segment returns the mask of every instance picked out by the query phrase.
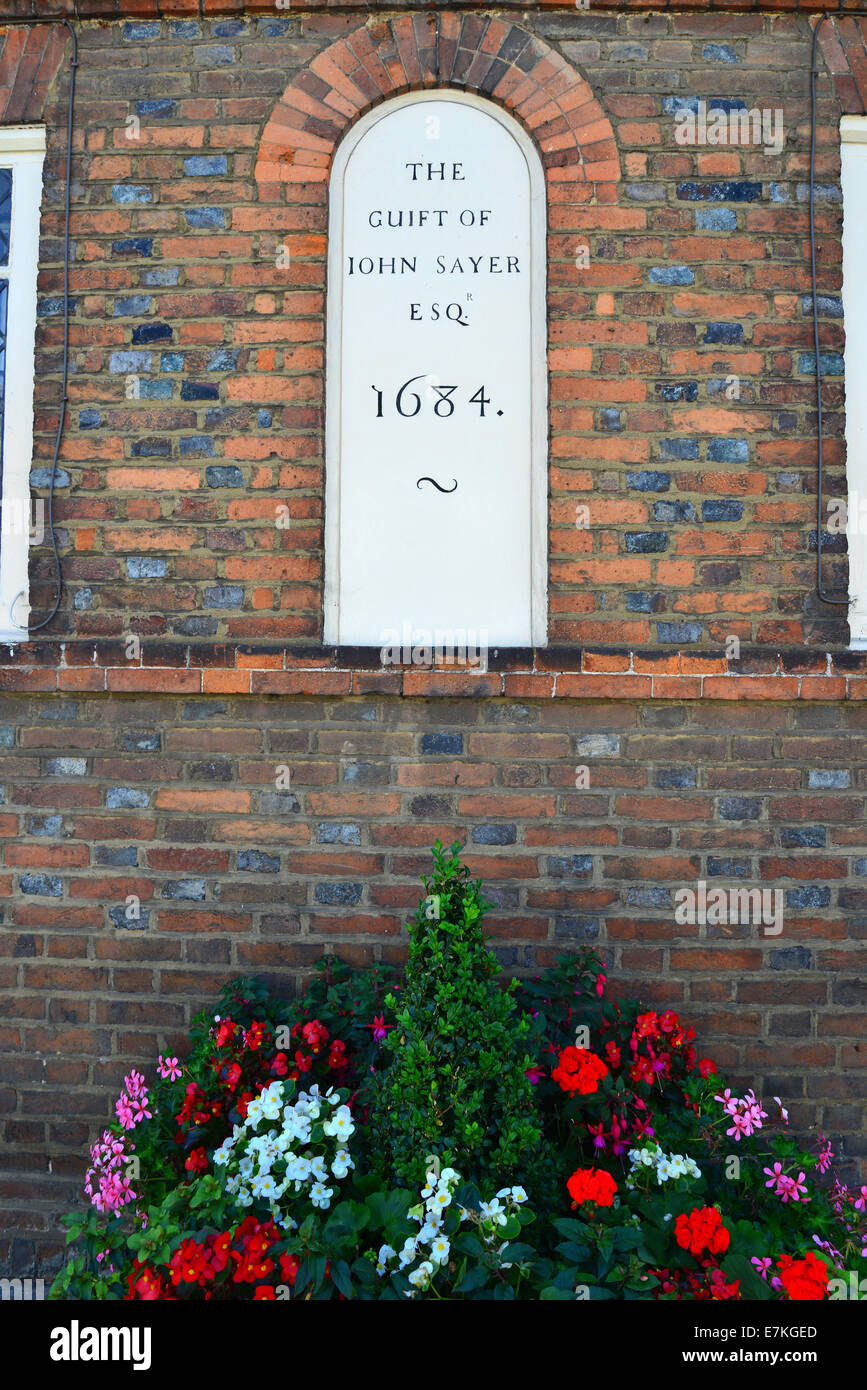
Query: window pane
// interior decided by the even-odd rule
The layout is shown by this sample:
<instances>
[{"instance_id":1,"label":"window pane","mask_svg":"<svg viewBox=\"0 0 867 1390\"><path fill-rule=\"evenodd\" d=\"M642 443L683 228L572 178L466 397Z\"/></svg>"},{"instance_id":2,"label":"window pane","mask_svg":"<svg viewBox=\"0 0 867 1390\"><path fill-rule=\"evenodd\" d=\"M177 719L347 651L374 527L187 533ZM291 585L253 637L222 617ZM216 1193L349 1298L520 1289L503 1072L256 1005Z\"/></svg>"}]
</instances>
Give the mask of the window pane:
<instances>
[{"instance_id":1,"label":"window pane","mask_svg":"<svg viewBox=\"0 0 867 1390\"><path fill-rule=\"evenodd\" d=\"M0 169L0 265L8 265L9 251L12 197L12 183L13 175L11 169ZM5 339L5 301L4 303L4 335Z\"/></svg>"}]
</instances>

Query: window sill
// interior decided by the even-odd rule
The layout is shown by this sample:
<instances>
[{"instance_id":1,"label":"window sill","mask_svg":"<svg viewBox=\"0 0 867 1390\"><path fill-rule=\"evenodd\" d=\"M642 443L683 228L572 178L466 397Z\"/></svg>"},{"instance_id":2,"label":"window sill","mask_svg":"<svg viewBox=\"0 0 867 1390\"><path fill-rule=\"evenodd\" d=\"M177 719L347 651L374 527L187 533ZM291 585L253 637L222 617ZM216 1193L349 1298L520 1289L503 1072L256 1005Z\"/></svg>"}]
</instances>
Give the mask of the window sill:
<instances>
[{"instance_id":1,"label":"window sill","mask_svg":"<svg viewBox=\"0 0 867 1390\"><path fill-rule=\"evenodd\" d=\"M0 646L0 691L151 693L182 695L307 695L325 697L384 695L403 697L458 697L524 699L584 699L867 700L867 651L743 648L737 661L715 652L562 647L490 650L486 670L465 666L382 665L380 648L338 648L316 645L273 649L229 644L180 644L144 642L137 660L128 660L123 642L79 642Z\"/></svg>"}]
</instances>

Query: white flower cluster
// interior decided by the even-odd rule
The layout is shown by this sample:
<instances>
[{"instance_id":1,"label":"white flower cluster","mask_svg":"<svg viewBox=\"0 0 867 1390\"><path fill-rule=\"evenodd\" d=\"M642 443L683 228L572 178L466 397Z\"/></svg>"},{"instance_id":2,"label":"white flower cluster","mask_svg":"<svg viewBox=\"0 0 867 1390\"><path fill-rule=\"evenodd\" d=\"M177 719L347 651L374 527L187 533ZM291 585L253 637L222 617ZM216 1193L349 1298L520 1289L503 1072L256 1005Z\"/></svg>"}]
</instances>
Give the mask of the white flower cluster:
<instances>
[{"instance_id":1,"label":"white flower cluster","mask_svg":"<svg viewBox=\"0 0 867 1390\"><path fill-rule=\"evenodd\" d=\"M348 1106L341 1103L341 1094L331 1091L322 1096L317 1085L299 1093L295 1101L287 1101L282 1081L274 1081L248 1104L245 1122L234 1127L233 1132L213 1154L214 1165L223 1168L223 1185L239 1207L250 1207L256 1200L268 1202L272 1221L289 1231L297 1226L286 1209L290 1200L304 1191L315 1208L328 1209L335 1189L327 1185L331 1179L342 1180L355 1165L345 1144L356 1129Z\"/></svg>"},{"instance_id":2,"label":"white flower cluster","mask_svg":"<svg viewBox=\"0 0 867 1390\"><path fill-rule=\"evenodd\" d=\"M411 1268L406 1278L415 1290L424 1290L440 1267L448 1263L450 1252L450 1242L443 1228L446 1211L462 1179L455 1169L447 1167L441 1173L431 1170L426 1173L426 1183L421 1192L422 1203L410 1209L409 1215L420 1224L420 1232L406 1240L399 1254L389 1245L380 1246L376 1265L377 1273L382 1276L389 1272L389 1263L396 1259L400 1270ZM484 1239L489 1242L494 1239L497 1227L505 1225L511 1210L527 1201L527 1194L521 1186L502 1188L491 1201L480 1203L479 1217L464 1207L458 1209L460 1222L476 1219ZM406 1296L415 1296L411 1290Z\"/></svg>"},{"instance_id":3,"label":"white flower cluster","mask_svg":"<svg viewBox=\"0 0 867 1390\"><path fill-rule=\"evenodd\" d=\"M630 1175L626 1180L626 1187L632 1189L636 1186L633 1175L639 1170L652 1169L658 1185L684 1177L701 1178L700 1170L692 1158L679 1154L666 1155L659 1146L654 1148L633 1149L629 1151L630 1167Z\"/></svg>"}]
</instances>

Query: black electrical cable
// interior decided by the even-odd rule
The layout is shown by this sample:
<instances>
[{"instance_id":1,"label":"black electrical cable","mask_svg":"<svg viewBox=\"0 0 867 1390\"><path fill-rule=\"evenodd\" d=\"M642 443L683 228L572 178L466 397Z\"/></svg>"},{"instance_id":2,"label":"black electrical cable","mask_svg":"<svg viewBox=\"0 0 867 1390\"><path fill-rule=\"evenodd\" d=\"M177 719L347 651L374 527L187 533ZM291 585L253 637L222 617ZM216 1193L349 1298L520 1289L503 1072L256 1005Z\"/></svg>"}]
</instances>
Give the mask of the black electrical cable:
<instances>
[{"instance_id":1,"label":"black electrical cable","mask_svg":"<svg viewBox=\"0 0 867 1390\"><path fill-rule=\"evenodd\" d=\"M13 27L33 27L38 25L63 24L72 38L72 55L68 103L64 238L64 292L62 381L60 411L52 460L47 506L49 531L54 561L56 589L55 599L49 614L38 623L19 628L24 633L39 631L52 621L59 610L62 594L62 569L53 522L53 508L55 481L66 413L69 366L69 257L71 174L76 69L78 65L78 48L76 32L69 20L62 19L4 20L0 23L0 31ZM8 619L15 627L19 626L12 617L13 600Z\"/></svg>"},{"instance_id":2,"label":"black electrical cable","mask_svg":"<svg viewBox=\"0 0 867 1390\"><path fill-rule=\"evenodd\" d=\"M821 602L831 605L849 607L850 597L838 598L826 593L822 586L822 512L824 469L824 428L822 394L823 381L820 354L815 223L815 159L817 118L816 113L816 79L818 75L816 60L819 33L825 20L831 16L824 12L818 19L813 31L811 58L811 130L809 204L814 349L816 380L818 464L817 477L817 556L815 593ZM867 16L867 10L847 11L843 18Z\"/></svg>"}]
</instances>

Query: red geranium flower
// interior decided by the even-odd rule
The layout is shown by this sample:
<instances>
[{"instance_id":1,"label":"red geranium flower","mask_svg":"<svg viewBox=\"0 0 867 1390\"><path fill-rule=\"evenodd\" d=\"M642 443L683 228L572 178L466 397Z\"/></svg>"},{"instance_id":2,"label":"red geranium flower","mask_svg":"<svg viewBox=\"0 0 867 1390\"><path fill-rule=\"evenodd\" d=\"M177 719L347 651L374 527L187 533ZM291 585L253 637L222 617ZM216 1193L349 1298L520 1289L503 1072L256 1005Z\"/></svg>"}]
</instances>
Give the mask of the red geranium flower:
<instances>
[{"instance_id":1,"label":"red geranium flower","mask_svg":"<svg viewBox=\"0 0 867 1390\"><path fill-rule=\"evenodd\" d=\"M567 1094L579 1093L583 1095L595 1093L598 1089L599 1083L608 1073L608 1067L593 1053L586 1049L569 1046L562 1050L559 1055L558 1066L552 1072L552 1077Z\"/></svg>"},{"instance_id":2,"label":"red geranium flower","mask_svg":"<svg viewBox=\"0 0 867 1390\"><path fill-rule=\"evenodd\" d=\"M675 1225L675 1236L678 1244L696 1257L706 1251L710 1254L715 1255L722 1253L728 1248L730 1241L729 1231L722 1225L722 1219L718 1209L711 1207L694 1208L687 1214L678 1215Z\"/></svg>"},{"instance_id":3,"label":"red geranium flower","mask_svg":"<svg viewBox=\"0 0 867 1390\"><path fill-rule=\"evenodd\" d=\"M777 1262L780 1273L779 1278L791 1300L800 1301L819 1301L825 1298L828 1281L828 1270L823 1261L812 1252L808 1252L804 1258L797 1260L784 1254Z\"/></svg>"},{"instance_id":4,"label":"red geranium flower","mask_svg":"<svg viewBox=\"0 0 867 1390\"><path fill-rule=\"evenodd\" d=\"M567 1188L575 1206L587 1202L602 1206L611 1206L618 1187L613 1178L607 1171L600 1169L579 1169L568 1179Z\"/></svg>"}]
</instances>

